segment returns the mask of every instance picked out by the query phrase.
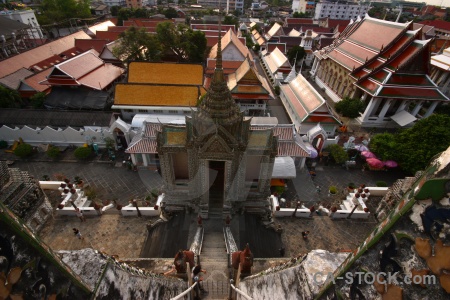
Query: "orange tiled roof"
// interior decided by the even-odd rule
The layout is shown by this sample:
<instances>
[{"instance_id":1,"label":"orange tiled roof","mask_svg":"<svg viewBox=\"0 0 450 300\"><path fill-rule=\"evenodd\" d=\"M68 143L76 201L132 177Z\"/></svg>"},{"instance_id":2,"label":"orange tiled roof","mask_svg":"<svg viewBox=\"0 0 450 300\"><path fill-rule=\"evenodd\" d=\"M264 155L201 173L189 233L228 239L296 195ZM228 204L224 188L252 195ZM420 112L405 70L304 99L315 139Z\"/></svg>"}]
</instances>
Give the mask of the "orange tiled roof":
<instances>
[{"instance_id":1,"label":"orange tiled roof","mask_svg":"<svg viewBox=\"0 0 450 300\"><path fill-rule=\"evenodd\" d=\"M75 79L77 79L85 75L90 72L99 67L104 63L96 54L91 52L91 50L59 64L55 67Z\"/></svg>"},{"instance_id":2,"label":"orange tiled roof","mask_svg":"<svg viewBox=\"0 0 450 300\"><path fill-rule=\"evenodd\" d=\"M158 85L128 84L116 84L114 105L146 106L195 106L201 94L200 88L195 86Z\"/></svg>"},{"instance_id":3,"label":"orange tiled roof","mask_svg":"<svg viewBox=\"0 0 450 300\"><path fill-rule=\"evenodd\" d=\"M97 90L102 90L109 85L123 74L125 70L121 68L115 66L111 64L104 64L81 78L77 80L81 84Z\"/></svg>"},{"instance_id":4,"label":"orange tiled roof","mask_svg":"<svg viewBox=\"0 0 450 300\"><path fill-rule=\"evenodd\" d=\"M129 63L128 82L131 83L142 83L165 84L173 84L194 85L201 86L203 82L203 69L202 65L196 64L187 64L165 63L135 62Z\"/></svg>"},{"instance_id":5,"label":"orange tiled roof","mask_svg":"<svg viewBox=\"0 0 450 300\"><path fill-rule=\"evenodd\" d=\"M24 83L35 90L39 92L45 91L47 89L51 87L49 86L38 83L44 80L45 80L47 76L51 73L52 69L51 67L40 72L30 76L21 81Z\"/></svg>"}]
</instances>

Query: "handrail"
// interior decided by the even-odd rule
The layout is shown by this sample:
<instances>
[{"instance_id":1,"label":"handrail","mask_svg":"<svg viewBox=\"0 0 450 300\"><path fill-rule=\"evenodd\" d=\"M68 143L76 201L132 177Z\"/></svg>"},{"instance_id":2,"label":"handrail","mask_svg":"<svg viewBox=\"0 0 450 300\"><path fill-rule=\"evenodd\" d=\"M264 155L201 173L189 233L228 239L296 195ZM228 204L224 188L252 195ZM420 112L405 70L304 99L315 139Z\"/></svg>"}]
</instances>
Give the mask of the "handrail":
<instances>
[{"instance_id":1,"label":"handrail","mask_svg":"<svg viewBox=\"0 0 450 300\"><path fill-rule=\"evenodd\" d=\"M230 280L230 284L231 288L235 291L240 295L246 299L249 300L253 300L253 298L252 298L239 289L233 285L234 280Z\"/></svg>"},{"instance_id":2,"label":"handrail","mask_svg":"<svg viewBox=\"0 0 450 300\"><path fill-rule=\"evenodd\" d=\"M180 294L172 298L169 299L172 300L177 300L186 295L196 286L198 282L195 282L195 283L191 285L188 289L184 291Z\"/></svg>"}]
</instances>

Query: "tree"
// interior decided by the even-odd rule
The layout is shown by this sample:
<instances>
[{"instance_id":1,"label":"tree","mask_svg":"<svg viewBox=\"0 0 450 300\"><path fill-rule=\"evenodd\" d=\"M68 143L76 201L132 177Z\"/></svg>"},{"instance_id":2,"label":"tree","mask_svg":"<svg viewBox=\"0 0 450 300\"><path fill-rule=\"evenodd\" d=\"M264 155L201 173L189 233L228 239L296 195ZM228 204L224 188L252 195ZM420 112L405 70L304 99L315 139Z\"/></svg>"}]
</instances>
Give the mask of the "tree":
<instances>
[{"instance_id":1,"label":"tree","mask_svg":"<svg viewBox=\"0 0 450 300\"><path fill-rule=\"evenodd\" d=\"M20 96L17 91L13 90L11 90L0 85L0 108L17 108L21 107L22 103L22 100Z\"/></svg>"},{"instance_id":2,"label":"tree","mask_svg":"<svg viewBox=\"0 0 450 300\"><path fill-rule=\"evenodd\" d=\"M298 46L294 46L287 52L287 56L289 60L289 61L293 66L295 60L297 63L301 61L306 54L306 53L303 47Z\"/></svg>"},{"instance_id":3,"label":"tree","mask_svg":"<svg viewBox=\"0 0 450 300\"><path fill-rule=\"evenodd\" d=\"M309 17L309 13L297 12L296 12L293 14L293 18L305 18Z\"/></svg>"},{"instance_id":4,"label":"tree","mask_svg":"<svg viewBox=\"0 0 450 300\"><path fill-rule=\"evenodd\" d=\"M176 18L178 17L178 13L175 8L171 7L170 7L164 11L164 13L165 17L169 19Z\"/></svg>"},{"instance_id":5,"label":"tree","mask_svg":"<svg viewBox=\"0 0 450 300\"><path fill-rule=\"evenodd\" d=\"M238 19L233 15L229 15L225 16L223 21L222 23L226 25L234 25L236 29L237 28L239 27Z\"/></svg>"},{"instance_id":6,"label":"tree","mask_svg":"<svg viewBox=\"0 0 450 300\"><path fill-rule=\"evenodd\" d=\"M114 6L110 7L110 9L111 15L115 17L118 16L119 11L121 7L119 6Z\"/></svg>"},{"instance_id":7,"label":"tree","mask_svg":"<svg viewBox=\"0 0 450 300\"><path fill-rule=\"evenodd\" d=\"M76 158L82 160L80 159L85 159L89 158L92 154L92 150L91 147L78 147L74 152L74 154Z\"/></svg>"},{"instance_id":8,"label":"tree","mask_svg":"<svg viewBox=\"0 0 450 300\"><path fill-rule=\"evenodd\" d=\"M158 38L155 36L147 33L145 28L130 27L130 28L120 34L121 41L118 46L113 48L113 54L117 57L123 58L126 62L135 61L160 61L161 47Z\"/></svg>"},{"instance_id":9,"label":"tree","mask_svg":"<svg viewBox=\"0 0 450 300\"><path fill-rule=\"evenodd\" d=\"M445 150L449 147L450 135L449 127L450 129L450 116L439 114L434 114L427 118L420 120L412 127L403 131L396 136L396 159L395 159L403 170L412 174L419 170L424 170L428 165L431 159L436 155Z\"/></svg>"},{"instance_id":10,"label":"tree","mask_svg":"<svg viewBox=\"0 0 450 300\"><path fill-rule=\"evenodd\" d=\"M41 25L56 23L63 21L66 21L71 18L87 18L91 16L90 7L90 0L78 0L80 1L72 0L42 0L40 8L43 14L37 15L38 20Z\"/></svg>"},{"instance_id":11,"label":"tree","mask_svg":"<svg viewBox=\"0 0 450 300\"><path fill-rule=\"evenodd\" d=\"M26 143L22 143L18 145L14 151L14 153L15 155L20 157L23 158L27 157L31 155L33 151L32 146Z\"/></svg>"},{"instance_id":12,"label":"tree","mask_svg":"<svg viewBox=\"0 0 450 300\"><path fill-rule=\"evenodd\" d=\"M176 25L170 22L164 22L158 24L156 28L157 36L164 53L172 53L176 55L179 61L201 62L206 53L207 45L207 41L203 32L196 32L182 24Z\"/></svg>"},{"instance_id":13,"label":"tree","mask_svg":"<svg viewBox=\"0 0 450 300\"><path fill-rule=\"evenodd\" d=\"M374 152L377 156L383 160L390 160L394 158L396 154L396 138L394 134L388 133L384 133L380 134L377 134L372 137L369 146L372 152Z\"/></svg>"},{"instance_id":14,"label":"tree","mask_svg":"<svg viewBox=\"0 0 450 300\"><path fill-rule=\"evenodd\" d=\"M361 114L360 113L364 111L364 104L359 99L355 99L347 97L344 98L344 99L335 104L335 108L338 113L343 115L345 117L352 118L352 119L357 117Z\"/></svg>"},{"instance_id":15,"label":"tree","mask_svg":"<svg viewBox=\"0 0 450 300\"><path fill-rule=\"evenodd\" d=\"M341 164L346 163L344 162L348 160L348 155L346 151L340 146L336 144L332 144L332 145L327 146L326 151L330 152L331 157L334 159L337 164Z\"/></svg>"},{"instance_id":16,"label":"tree","mask_svg":"<svg viewBox=\"0 0 450 300\"><path fill-rule=\"evenodd\" d=\"M48 157L55 159L59 157L60 153L60 149L57 147L50 145L47 150L46 153Z\"/></svg>"},{"instance_id":17,"label":"tree","mask_svg":"<svg viewBox=\"0 0 450 300\"><path fill-rule=\"evenodd\" d=\"M33 107L34 108L39 109L37 108L42 108L44 107L44 103L46 99L46 94L42 92L39 92L30 97L30 100Z\"/></svg>"}]
</instances>

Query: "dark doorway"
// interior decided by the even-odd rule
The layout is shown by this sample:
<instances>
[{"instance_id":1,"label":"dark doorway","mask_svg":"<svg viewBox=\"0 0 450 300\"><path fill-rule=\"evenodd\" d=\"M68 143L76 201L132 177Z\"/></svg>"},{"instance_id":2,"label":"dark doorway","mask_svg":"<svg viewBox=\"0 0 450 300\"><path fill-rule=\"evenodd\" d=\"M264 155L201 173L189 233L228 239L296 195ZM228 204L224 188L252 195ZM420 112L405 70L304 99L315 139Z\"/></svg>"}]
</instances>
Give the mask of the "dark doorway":
<instances>
[{"instance_id":1,"label":"dark doorway","mask_svg":"<svg viewBox=\"0 0 450 300\"><path fill-rule=\"evenodd\" d=\"M225 161L209 161L209 182L210 186L209 191L209 206L210 212L213 211L221 212L223 207L224 185Z\"/></svg>"}]
</instances>

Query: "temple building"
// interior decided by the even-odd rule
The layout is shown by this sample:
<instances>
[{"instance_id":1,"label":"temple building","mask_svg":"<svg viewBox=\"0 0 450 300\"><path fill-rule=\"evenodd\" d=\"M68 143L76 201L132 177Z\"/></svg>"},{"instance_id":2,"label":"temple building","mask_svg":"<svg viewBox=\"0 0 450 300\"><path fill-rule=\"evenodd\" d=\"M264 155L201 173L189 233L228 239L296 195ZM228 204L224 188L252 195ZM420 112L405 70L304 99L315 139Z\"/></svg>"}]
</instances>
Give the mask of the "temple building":
<instances>
[{"instance_id":1,"label":"temple building","mask_svg":"<svg viewBox=\"0 0 450 300\"><path fill-rule=\"evenodd\" d=\"M442 93L428 75L430 70L430 52L431 40L422 40L421 28L414 31L412 22L408 23L396 23L372 18L367 15L363 20L359 19L351 23L331 45L315 52L315 58L311 72L316 82L335 103L346 97L361 99L365 105L365 111L356 119L363 127L394 127L411 125L415 120L430 116L438 104L448 102L448 98Z\"/></svg>"},{"instance_id":2,"label":"temple building","mask_svg":"<svg viewBox=\"0 0 450 300\"><path fill-rule=\"evenodd\" d=\"M450 97L450 47L443 50L443 53L436 55L431 57L431 63L432 67L431 72L431 78L438 86L443 94L448 97Z\"/></svg>"},{"instance_id":3,"label":"temple building","mask_svg":"<svg viewBox=\"0 0 450 300\"><path fill-rule=\"evenodd\" d=\"M272 128L251 130L251 119L244 119L244 114L235 102L227 85L222 67L221 39L219 39L217 50L217 58L215 71L208 91L202 100L196 111L192 111L192 116L186 116L186 124L161 124L160 130L156 134L156 146L166 195L165 199L164 208L169 211L179 209L199 207L201 216L206 218L213 214L222 216L238 210L250 210L264 213L268 210L269 203L267 199L270 195L270 181L274 163L278 148L278 143Z\"/></svg>"}]
</instances>

